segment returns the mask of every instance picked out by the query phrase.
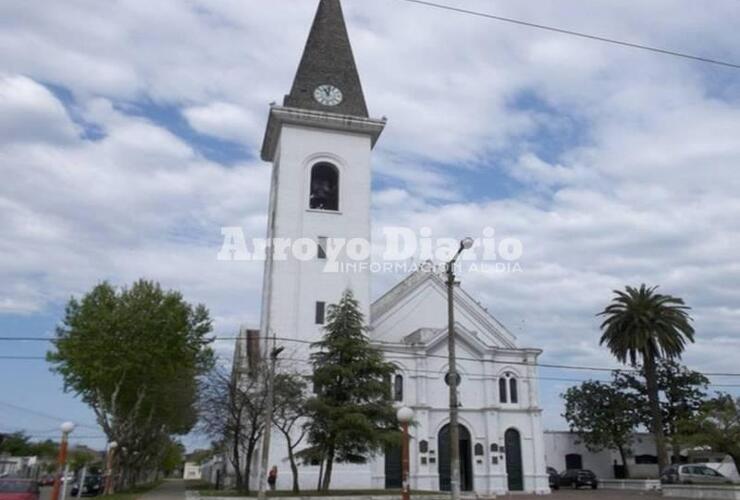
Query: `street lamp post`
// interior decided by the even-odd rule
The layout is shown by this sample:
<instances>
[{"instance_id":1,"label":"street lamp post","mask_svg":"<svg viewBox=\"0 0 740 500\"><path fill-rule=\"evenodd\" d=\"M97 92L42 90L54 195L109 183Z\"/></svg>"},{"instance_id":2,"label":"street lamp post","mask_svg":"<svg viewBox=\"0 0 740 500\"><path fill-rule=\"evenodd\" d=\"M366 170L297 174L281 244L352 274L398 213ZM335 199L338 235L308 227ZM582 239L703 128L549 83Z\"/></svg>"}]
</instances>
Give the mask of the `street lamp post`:
<instances>
[{"instance_id":1,"label":"street lamp post","mask_svg":"<svg viewBox=\"0 0 740 500\"><path fill-rule=\"evenodd\" d=\"M454 266L461 253L473 246L474 240L468 237L461 241L458 251L446 266L448 301L448 342L449 370L447 383L449 387L449 408L450 468L451 500L459 500L461 491L460 478L459 430L458 423L458 399L457 388L460 381L456 367L454 313L454 291L455 281Z\"/></svg>"},{"instance_id":2,"label":"street lamp post","mask_svg":"<svg viewBox=\"0 0 740 500\"><path fill-rule=\"evenodd\" d=\"M407 407L400 407L397 412L397 420L401 423L403 436L402 439L402 500L410 500L409 462L409 434L408 430L410 421L413 419L413 410Z\"/></svg>"},{"instance_id":3,"label":"street lamp post","mask_svg":"<svg viewBox=\"0 0 740 500\"><path fill-rule=\"evenodd\" d=\"M113 456L118 444L116 441L111 441L108 445L106 460L106 477L105 481L104 494L108 495L113 493Z\"/></svg>"},{"instance_id":4,"label":"street lamp post","mask_svg":"<svg viewBox=\"0 0 740 500\"><path fill-rule=\"evenodd\" d=\"M75 429L75 424L72 422L65 422L61 425L62 437L58 457L58 467L51 496L51 500L58 500L60 491L64 481L66 481L65 467L67 456L68 435Z\"/></svg>"}]
</instances>

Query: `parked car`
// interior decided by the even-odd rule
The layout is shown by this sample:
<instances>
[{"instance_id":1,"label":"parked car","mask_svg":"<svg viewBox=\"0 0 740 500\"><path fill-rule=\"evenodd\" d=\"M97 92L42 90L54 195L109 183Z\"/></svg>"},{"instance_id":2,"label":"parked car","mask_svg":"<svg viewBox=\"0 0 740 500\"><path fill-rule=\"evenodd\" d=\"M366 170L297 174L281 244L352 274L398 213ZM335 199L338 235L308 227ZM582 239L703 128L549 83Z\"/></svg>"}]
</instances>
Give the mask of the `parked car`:
<instances>
[{"instance_id":1,"label":"parked car","mask_svg":"<svg viewBox=\"0 0 740 500\"><path fill-rule=\"evenodd\" d=\"M89 475L85 477L82 489L82 496L96 496L103 493L104 485L102 476L98 475ZM75 497L79 494L79 483L73 483L70 494Z\"/></svg>"},{"instance_id":2,"label":"parked car","mask_svg":"<svg viewBox=\"0 0 740 500\"><path fill-rule=\"evenodd\" d=\"M40 492L38 484L35 481L27 479L5 478L0 479L0 500L39 500Z\"/></svg>"},{"instance_id":3,"label":"parked car","mask_svg":"<svg viewBox=\"0 0 740 500\"><path fill-rule=\"evenodd\" d=\"M551 467L547 467L546 469L549 479L549 485L552 490L559 490L560 486L560 476L556 470Z\"/></svg>"},{"instance_id":4,"label":"parked car","mask_svg":"<svg viewBox=\"0 0 740 500\"><path fill-rule=\"evenodd\" d=\"M598 480L595 474L591 470L577 469L570 470L567 470L560 475L560 486L569 486L577 489L581 487L586 486L596 489L598 488Z\"/></svg>"},{"instance_id":5,"label":"parked car","mask_svg":"<svg viewBox=\"0 0 740 500\"><path fill-rule=\"evenodd\" d=\"M665 469L661 477L661 482L668 484L733 484L732 480L713 469L705 465L697 464L689 464L687 465L673 465Z\"/></svg>"}]
</instances>

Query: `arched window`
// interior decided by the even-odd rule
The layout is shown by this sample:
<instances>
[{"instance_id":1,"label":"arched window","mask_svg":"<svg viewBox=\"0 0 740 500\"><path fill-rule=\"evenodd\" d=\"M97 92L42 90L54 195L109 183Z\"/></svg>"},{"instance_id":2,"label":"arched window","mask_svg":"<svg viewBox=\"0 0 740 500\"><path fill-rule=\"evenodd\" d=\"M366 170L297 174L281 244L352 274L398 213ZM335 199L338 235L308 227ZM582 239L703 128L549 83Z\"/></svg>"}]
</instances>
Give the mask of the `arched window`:
<instances>
[{"instance_id":1,"label":"arched window","mask_svg":"<svg viewBox=\"0 0 740 500\"><path fill-rule=\"evenodd\" d=\"M397 374L394 379L394 401L403 401L403 375Z\"/></svg>"},{"instance_id":2,"label":"arched window","mask_svg":"<svg viewBox=\"0 0 740 500\"><path fill-rule=\"evenodd\" d=\"M320 210L335 211L339 211L339 171L334 165L327 163L319 163L314 165L311 171L310 192L310 208Z\"/></svg>"},{"instance_id":3,"label":"arched window","mask_svg":"<svg viewBox=\"0 0 740 500\"><path fill-rule=\"evenodd\" d=\"M477 456L483 456L484 454L484 449L482 444L478 443L476 443L474 449L474 455Z\"/></svg>"},{"instance_id":4,"label":"arched window","mask_svg":"<svg viewBox=\"0 0 740 500\"><path fill-rule=\"evenodd\" d=\"M518 404L518 382L514 373L508 372L507 371L499 380L499 397L500 403L505 403Z\"/></svg>"},{"instance_id":5,"label":"arched window","mask_svg":"<svg viewBox=\"0 0 740 500\"><path fill-rule=\"evenodd\" d=\"M506 403L508 402L507 393L507 382L506 378L500 378L499 381L499 399L501 403Z\"/></svg>"}]
</instances>

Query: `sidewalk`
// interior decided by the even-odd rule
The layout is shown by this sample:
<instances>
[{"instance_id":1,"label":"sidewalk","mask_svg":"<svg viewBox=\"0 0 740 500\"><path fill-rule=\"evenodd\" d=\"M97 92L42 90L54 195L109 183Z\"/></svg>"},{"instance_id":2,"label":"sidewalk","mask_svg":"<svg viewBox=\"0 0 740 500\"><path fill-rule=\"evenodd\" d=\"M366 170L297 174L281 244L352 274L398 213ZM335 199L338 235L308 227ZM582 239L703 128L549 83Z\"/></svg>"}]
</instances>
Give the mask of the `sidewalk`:
<instances>
[{"instance_id":1,"label":"sidewalk","mask_svg":"<svg viewBox=\"0 0 740 500\"><path fill-rule=\"evenodd\" d=\"M183 480L166 480L162 485L155 489L140 496L139 499L152 500L185 500L185 486Z\"/></svg>"}]
</instances>

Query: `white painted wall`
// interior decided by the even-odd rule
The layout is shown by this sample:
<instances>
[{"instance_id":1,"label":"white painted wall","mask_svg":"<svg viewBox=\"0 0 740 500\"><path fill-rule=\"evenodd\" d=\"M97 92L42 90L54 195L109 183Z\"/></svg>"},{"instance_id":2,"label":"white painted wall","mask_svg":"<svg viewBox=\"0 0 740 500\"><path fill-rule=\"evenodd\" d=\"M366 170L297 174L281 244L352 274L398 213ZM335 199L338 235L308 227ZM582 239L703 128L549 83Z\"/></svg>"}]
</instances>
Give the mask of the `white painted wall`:
<instances>
[{"instance_id":1,"label":"white painted wall","mask_svg":"<svg viewBox=\"0 0 740 500\"><path fill-rule=\"evenodd\" d=\"M566 466L565 456L569 454L581 454L584 468L591 470L600 478L609 479L614 479L614 463L621 464L621 458L617 450L604 450L591 453L578 435L567 431L547 431L544 433L547 465L554 468L559 472L564 471ZM635 464L634 455L655 455L656 451L653 437L648 434L635 434L627 461L630 473L631 479L657 478L658 474L657 464Z\"/></svg>"},{"instance_id":2,"label":"white painted wall","mask_svg":"<svg viewBox=\"0 0 740 500\"><path fill-rule=\"evenodd\" d=\"M269 216L268 238L307 238L315 242L320 237L370 240L371 140L369 136L324 129L315 129L301 126L283 125L275 162ZM315 302L322 301L331 304L336 303L345 289L351 288L360 303L364 314L369 318L370 293L369 270L333 273L324 272L325 260L300 261L291 255L288 260L280 261L269 256L266 265L263 303L262 332L274 332L277 336L315 342L321 335L321 326L315 324ZM340 170L339 212L310 210L309 205L311 167L320 162L330 162ZM307 356L307 348L295 350Z\"/></svg>"},{"instance_id":3,"label":"white painted wall","mask_svg":"<svg viewBox=\"0 0 740 500\"><path fill-rule=\"evenodd\" d=\"M183 469L183 479L190 480L201 480L201 467L197 463L191 462L186 462Z\"/></svg>"}]
</instances>

